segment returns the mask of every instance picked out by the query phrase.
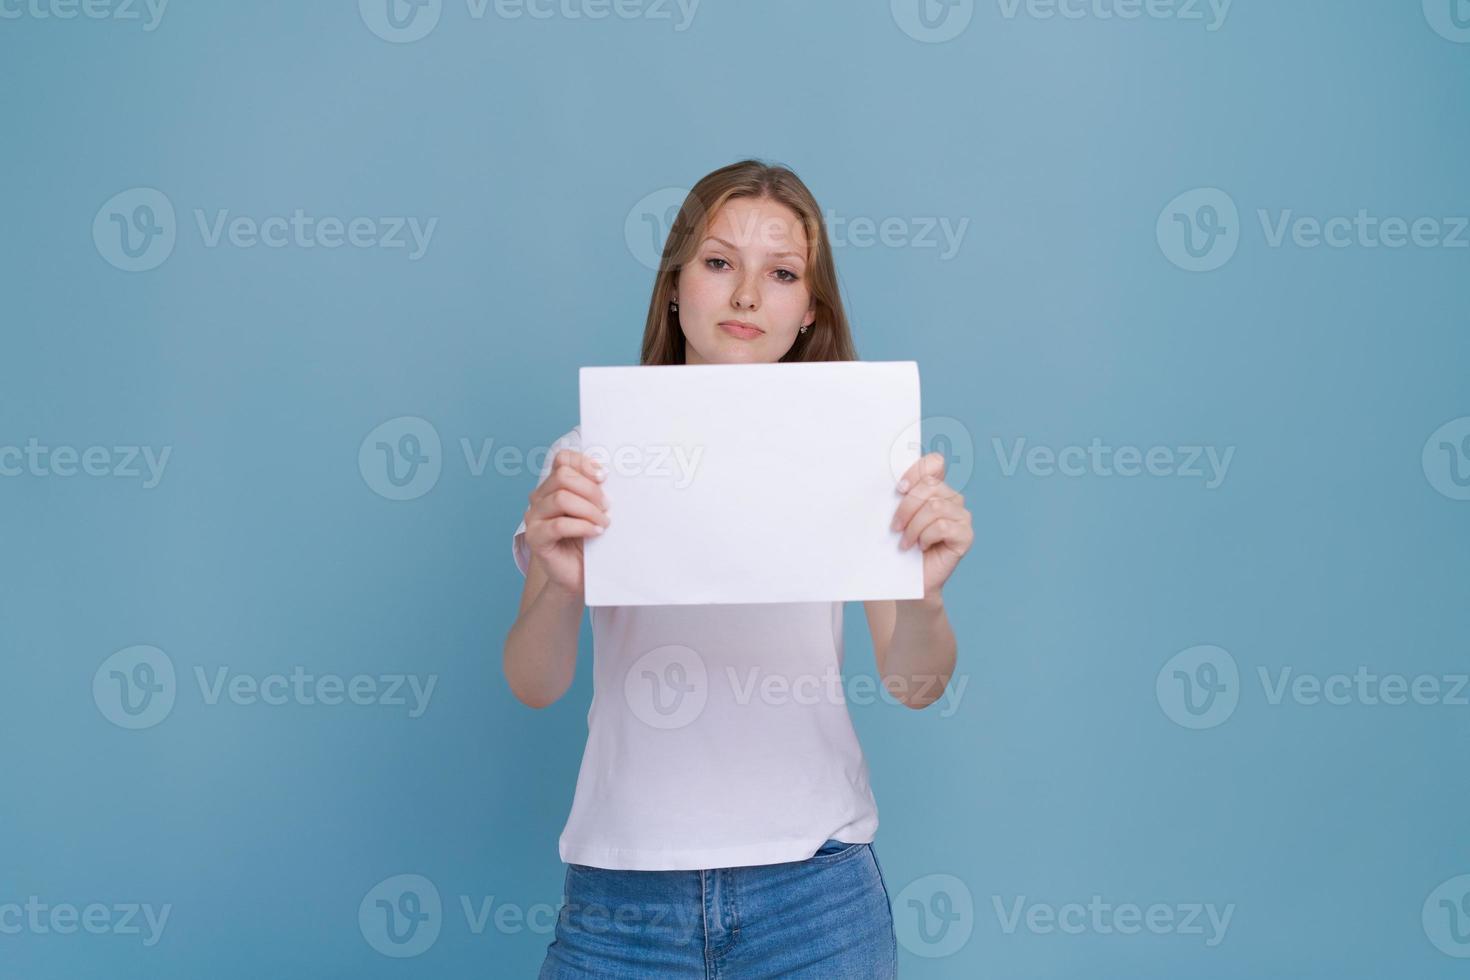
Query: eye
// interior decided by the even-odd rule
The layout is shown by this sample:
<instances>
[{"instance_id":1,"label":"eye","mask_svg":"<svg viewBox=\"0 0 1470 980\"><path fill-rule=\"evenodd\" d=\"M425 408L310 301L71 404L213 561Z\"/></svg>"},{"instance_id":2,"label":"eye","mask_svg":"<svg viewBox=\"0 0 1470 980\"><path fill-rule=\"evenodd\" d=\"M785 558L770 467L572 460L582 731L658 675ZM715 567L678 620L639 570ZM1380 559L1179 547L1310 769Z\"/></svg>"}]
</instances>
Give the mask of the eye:
<instances>
[{"instance_id":1,"label":"eye","mask_svg":"<svg viewBox=\"0 0 1470 980\"><path fill-rule=\"evenodd\" d=\"M710 258L705 260L706 266L718 269L718 267L711 264L715 263L723 263L727 265L729 264L723 258Z\"/></svg>"},{"instance_id":2,"label":"eye","mask_svg":"<svg viewBox=\"0 0 1470 980\"><path fill-rule=\"evenodd\" d=\"M784 282L795 282L799 280L799 276L789 270L783 268L777 270L778 276L784 275L790 278L780 280Z\"/></svg>"}]
</instances>

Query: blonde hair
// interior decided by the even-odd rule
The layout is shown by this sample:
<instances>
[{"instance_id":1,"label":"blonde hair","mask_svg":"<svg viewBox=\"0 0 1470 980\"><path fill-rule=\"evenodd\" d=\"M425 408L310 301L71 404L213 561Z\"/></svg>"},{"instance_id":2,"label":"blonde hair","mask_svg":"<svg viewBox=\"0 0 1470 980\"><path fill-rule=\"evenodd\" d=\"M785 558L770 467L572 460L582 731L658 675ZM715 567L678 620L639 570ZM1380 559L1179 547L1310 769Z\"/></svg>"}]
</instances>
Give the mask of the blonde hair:
<instances>
[{"instance_id":1,"label":"blonde hair","mask_svg":"<svg viewBox=\"0 0 1470 980\"><path fill-rule=\"evenodd\" d=\"M641 365L684 364L686 343L676 312L670 309L670 299L676 286L678 274L708 234L709 219L729 200L737 198L768 198L790 208L802 222L808 244L806 283L814 301L815 319L807 331L799 334L780 362L858 360L843 306L824 218L813 195L796 174L788 168L750 159L731 164L706 175L691 189L681 207L666 240L654 283L641 350Z\"/></svg>"}]
</instances>

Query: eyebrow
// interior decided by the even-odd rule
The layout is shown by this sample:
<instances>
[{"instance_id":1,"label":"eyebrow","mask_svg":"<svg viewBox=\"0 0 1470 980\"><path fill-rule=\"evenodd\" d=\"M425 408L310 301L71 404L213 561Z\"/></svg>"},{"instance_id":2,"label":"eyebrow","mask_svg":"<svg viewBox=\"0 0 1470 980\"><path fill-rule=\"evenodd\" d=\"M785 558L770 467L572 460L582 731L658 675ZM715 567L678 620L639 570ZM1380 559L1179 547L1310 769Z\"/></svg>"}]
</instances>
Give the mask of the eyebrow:
<instances>
[{"instance_id":1,"label":"eyebrow","mask_svg":"<svg viewBox=\"0 0 1470 980\"><path fill-rule=\"evenodd\" d=\"M738 252L740 250L731 243L723 239L716 236L709 236L706 240L706 242L712 241L717 242L734 252ZM783 251L770 254L772 258L787 257L791 257L798 258L805 262L805 256L793 251Z\"/></svg>"}]
</instances>

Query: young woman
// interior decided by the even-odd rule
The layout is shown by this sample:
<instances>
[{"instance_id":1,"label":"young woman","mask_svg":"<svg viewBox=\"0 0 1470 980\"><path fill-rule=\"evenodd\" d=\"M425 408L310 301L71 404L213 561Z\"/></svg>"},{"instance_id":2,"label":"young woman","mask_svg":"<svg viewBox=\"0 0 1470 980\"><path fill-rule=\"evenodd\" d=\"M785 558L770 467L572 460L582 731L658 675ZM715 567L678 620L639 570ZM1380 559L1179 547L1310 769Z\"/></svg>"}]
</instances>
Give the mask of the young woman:
<instances>
[{"instance_id":1,"label":"young woman","mask_svg":"<svg viewBox=\"0 0 1470 980\"><path fill-rule=\"evenodd\" d=\"M865 762L841 693L843 603L593 607L594 683L588 738L559 854L568 865L563 904L541 978L750 977L883 978L895 976L896 947L889 896L872 846L878 819ZM791 170L746 160L708 174L688 194L666 242L645 328L642 365L856 360L823 217L810 192ZM516 698L535 708L555 702L572 684L583 608L583 541L611 524L598 464L580 453L580 432L575 428L555 442L511 547L525 581L519 614L504 643L503 671ZM903 531L899 547L923 548L924 599L864 602L879 674L894 697L915 709L939 699L955 666L956 645L941 590L972 542L971 517L961 496L944 483L944 457L930 453L896 481L892 531ZM698 715L675 725L651 716L636 695L644 681L688 685L687 663L663 660L650 672L646 655L671 648L699 661L708 690ZM762 690L825 690L816 698L762 698ZM793 495L792 506L822 506L820 501ZM763 687L773 675L787 687Z\"/></svg>"}]
</instances>

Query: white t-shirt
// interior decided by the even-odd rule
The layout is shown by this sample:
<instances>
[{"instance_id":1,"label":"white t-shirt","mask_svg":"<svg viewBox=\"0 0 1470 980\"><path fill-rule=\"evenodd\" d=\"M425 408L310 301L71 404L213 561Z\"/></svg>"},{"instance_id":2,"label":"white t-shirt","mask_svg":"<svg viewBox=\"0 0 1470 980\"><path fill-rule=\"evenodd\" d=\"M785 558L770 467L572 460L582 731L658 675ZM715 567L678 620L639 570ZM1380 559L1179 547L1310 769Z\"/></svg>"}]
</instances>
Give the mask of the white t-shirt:
<instances>
[{"instance_id":1,"label":"white t-shirt","mask_svg":"<svg viewBox=\"0 0 1470 980\"><path fill-rule=\"evenodd\" d=\"M866 764L842 694L843 602L591 607L594 673L587 738L570 815L558 842L563 862L614 869L689 870L788 862L808 858L829 838L852 843L872 843L879 822ZM545 480L558 450L581 448L579 427L551 446L537 484ZM512 552L523 576L530 558L523 521L513 536Z\"/></svg>"}]
</instances>

